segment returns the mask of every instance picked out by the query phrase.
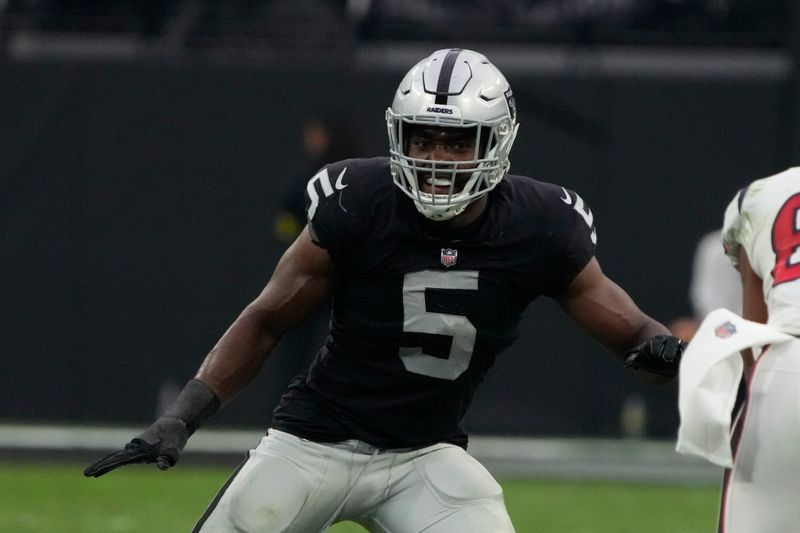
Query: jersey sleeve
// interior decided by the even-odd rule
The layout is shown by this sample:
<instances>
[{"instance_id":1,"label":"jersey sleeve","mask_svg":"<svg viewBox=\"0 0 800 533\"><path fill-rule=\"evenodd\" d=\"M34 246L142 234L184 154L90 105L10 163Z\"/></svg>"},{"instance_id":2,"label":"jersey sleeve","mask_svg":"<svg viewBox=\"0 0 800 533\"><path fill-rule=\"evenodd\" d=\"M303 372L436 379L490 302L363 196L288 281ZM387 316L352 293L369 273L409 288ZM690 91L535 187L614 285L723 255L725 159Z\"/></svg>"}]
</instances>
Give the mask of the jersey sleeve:
<instances>
[{"instance_id":1,"label":"jersey sleeve","mask_svg":"<svg viewBox=\"0 0 800 533\"><path fill-rule=\"evenodd\" d=\"M313 242L327 250L336 264L345 263L352 250L361 240L362 227L367 216L365 205L352 169L348 169L347 161L326 165L308 181L305 192L305 202L307 219Z\"/></svg>"},{"instance_id":2,"label":"jersey sleeve","mask_svg":"<svg viewBox=\"0 0 800 533\"><path fill-rule=\"evenodd\" d=\"M554 193L547 199L550 214L549 235L553 251L553 279L549 295L556 295L564 291L575 277L588 263L595 254L597 239L597 234L594 222L594 216L590 208L576 192L561 187L554 189Z\"/></svg>"}]
</instances>

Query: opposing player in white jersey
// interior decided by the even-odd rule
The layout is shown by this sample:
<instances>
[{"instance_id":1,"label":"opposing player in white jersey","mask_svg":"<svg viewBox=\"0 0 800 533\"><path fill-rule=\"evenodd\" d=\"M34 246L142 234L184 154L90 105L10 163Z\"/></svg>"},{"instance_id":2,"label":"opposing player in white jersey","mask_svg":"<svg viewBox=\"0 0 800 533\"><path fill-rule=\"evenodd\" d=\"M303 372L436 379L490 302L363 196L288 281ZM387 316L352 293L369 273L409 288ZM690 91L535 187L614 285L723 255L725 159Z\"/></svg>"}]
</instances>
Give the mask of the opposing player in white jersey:
<instances>
[{"instance_id":1,"label":"opposing player in white jersey","mask_svg":"<svg viewBox=\"0 0 800 533\"><path fill-rule=\"evenodd\" d=\"M800 339L742 352L745 371L749 381L747 401L733 430L734 467L726 472L718 531L728 533L784 533L800 530ZM766 324L779 331L796 337L800 335L800 167L795 167L773 176L757 180L738 193L726 210L722 241L726 252L740 272L743 290L743 318Z\"/></svg>"}]
</instances>

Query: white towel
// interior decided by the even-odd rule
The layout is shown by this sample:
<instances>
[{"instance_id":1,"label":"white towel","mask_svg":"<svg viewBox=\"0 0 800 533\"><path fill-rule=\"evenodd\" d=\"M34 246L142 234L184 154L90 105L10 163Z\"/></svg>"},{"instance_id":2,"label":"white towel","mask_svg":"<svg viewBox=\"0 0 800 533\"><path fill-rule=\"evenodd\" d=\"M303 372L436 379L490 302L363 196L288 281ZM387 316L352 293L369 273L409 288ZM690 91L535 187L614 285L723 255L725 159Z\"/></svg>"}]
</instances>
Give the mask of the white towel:
<instances>
[{"instance_id":1,"label":"white towel","mask_svg":"<svg viewBox=\"0 0 800 533\"><path fill-rule=\"evenodd\" d=\"M728 467L734 466L730 444L731 415L743 369L740 351L747 348L762 347L768 344L778 344L792 340L793 336L781 332L773 327L746 320L726 309L717 309L707 315L682 357L679 374L679 400L680 424L676 449L680 453L700 456L717 465ZM755 350L753 355L757 356L760 350Z\"/></svg>"}]
</instances>

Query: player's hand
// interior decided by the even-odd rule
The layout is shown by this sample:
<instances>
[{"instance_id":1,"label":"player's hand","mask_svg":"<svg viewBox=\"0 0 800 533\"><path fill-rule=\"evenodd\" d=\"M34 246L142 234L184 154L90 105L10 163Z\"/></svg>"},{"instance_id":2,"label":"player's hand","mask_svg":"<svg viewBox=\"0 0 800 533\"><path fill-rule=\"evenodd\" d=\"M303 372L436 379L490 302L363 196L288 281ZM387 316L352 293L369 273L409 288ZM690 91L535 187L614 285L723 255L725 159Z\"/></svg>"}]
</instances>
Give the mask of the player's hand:
<instances>
[{"instance_id":1,"label":"player's hand","mask_svg":"<svg viewBox=\"0 0 800 533\"><path fill-rule=\"evenodd\" d=\"M110 453L84 470L84 475L88 477L98 477L120 466L138 463L156 463L158 467L163 470L175 465L188 439L201 425L204 421L219 409L220 405L219 399L210 387L198 379L190 379L170 407L149 427L142 433L133 439L121 450Z\"/></svg>"},{"instance_id":2,"label":"player's hand","mask_svg":"<svg viewBox=\"0 0 800 533\"><path fill-rule=\"evenodd\" d=\"M84 471L84 475L88 477L99 477L121 466L139 463L156 463L158 467L163 470L175 465L187 441L190 434L186 424L179 418L164 416L157 420L141 434L134 438L122 449L109 454L87 467Z\"/></svg>"},{"instance_id":3,"label":"player's hand","mask_svg":"<svg viewBox=\"0 0 800 533\"><path fill-rule=\"evenodd\" d=\"M676 337L668 335L657 335L625 353L623 366L671 378L677 375L682 354L688 344Z\"/></svg>"}]
</instances>

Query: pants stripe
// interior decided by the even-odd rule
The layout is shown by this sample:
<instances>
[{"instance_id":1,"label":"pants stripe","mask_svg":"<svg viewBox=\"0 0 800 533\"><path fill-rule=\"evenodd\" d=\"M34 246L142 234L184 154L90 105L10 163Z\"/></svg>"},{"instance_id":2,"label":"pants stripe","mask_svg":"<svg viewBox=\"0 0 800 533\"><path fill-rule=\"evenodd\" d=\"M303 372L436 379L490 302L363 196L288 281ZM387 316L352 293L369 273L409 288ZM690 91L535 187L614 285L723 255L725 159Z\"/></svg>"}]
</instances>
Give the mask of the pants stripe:
<instances>
[{"instance_id":1,"label":"pants stripe","mask_svg":"<svg viewBox=\"0 0 800 533\"><path fill-rule=\"evenodd\" d=\"M218 492L204 513L200 518L192 530L192 533L198 533L201 531L202 527L213 512L227 489L244 466L249 459L249 453L243 462L241 462Z\"/></svg>"}]
</instances>

